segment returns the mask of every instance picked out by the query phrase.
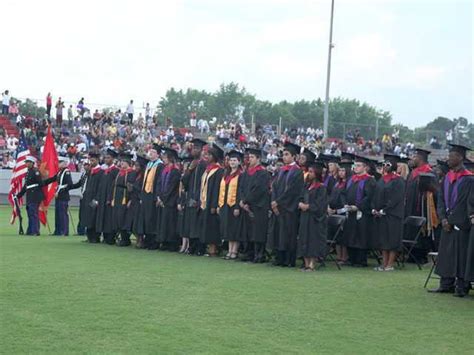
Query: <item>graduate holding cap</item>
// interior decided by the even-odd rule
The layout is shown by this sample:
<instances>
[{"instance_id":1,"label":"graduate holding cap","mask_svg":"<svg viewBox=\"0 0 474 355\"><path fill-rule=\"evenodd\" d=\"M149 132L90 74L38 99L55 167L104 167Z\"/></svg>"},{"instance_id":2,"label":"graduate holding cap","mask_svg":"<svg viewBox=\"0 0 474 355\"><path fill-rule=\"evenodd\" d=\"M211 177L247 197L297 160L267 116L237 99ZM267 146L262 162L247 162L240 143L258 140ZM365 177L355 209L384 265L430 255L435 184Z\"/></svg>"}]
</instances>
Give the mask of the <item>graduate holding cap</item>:
<instances>
[{"instance_id":1,"label":"graduate holding cap","mask_svg":"<svg viewBox=\"0 0 474 355\"><path fill-rule=\"evenodd\" d=\"M450 148L449 152L448 163L450 170L441 182L441 189L438 199L438 214L440 217L442 225L442 230L438 253L438 259L435 271L440 277L440 284L438 288L428 291L438 293L454 293L455 296L462 297L466 296L470 287L470 280L466 280L466 268L468 260L468 255L469 237L471 226L471 222L468 215L468 201L474 182L474 177L472 173L464 167L463 162L466 157L466 151L471 149L460 145L449 144Z\"/></svg>"}]
</instances>

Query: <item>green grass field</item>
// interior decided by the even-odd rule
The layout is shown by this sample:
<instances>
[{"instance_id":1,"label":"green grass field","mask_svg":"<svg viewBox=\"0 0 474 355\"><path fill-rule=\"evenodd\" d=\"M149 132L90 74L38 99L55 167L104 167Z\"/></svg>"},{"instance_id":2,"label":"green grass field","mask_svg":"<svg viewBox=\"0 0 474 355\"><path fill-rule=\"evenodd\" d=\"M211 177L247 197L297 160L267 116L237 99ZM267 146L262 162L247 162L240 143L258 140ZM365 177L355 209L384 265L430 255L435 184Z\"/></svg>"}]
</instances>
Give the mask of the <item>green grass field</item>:
<instances>
[{"instance_id":1,"label":"green grass field","mask_svg":"<svg viewBox=\"0 0 474 355\"><path fill-rule=\"evenodd\" d=\"M429 294L421 287L429 270L419 270L411 266L402 271L380 273L367 269L346 268L339 272L333 264L318 273L302 273L295 270L153 251L81 243L82 237L50 237L44 228L41 237L16 236L17 226L9 226L9 210L3 206L0 210L1 313L0 352L6 354L27 353L333 353L357 354L362 353L473 353L474 315L474 297L460 299L447 295Z\"/></svg>"}]
</instances>

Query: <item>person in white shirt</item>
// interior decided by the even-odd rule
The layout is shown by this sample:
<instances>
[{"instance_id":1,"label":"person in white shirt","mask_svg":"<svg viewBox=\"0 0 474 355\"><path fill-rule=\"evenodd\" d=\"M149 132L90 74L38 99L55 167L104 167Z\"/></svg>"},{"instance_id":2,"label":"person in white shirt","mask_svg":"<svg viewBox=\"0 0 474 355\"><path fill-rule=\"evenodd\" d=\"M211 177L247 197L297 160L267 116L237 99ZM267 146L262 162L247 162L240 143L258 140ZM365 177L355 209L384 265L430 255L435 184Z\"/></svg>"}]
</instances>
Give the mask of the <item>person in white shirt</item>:
<instances>
[{"instance_id":1,"label":"person in white shirt","mask_svg":"<svg viewBox=\"0 0 474 355\"><path fill-rule=\"evenodd\" d=\"M11 135L11 136L7 138L7 149L10 151L15 151L17 148L18 143L18 139L15 136Z\"/></svg>"},{"instance_id":2,"label":"person in white shirt","mask_svg":"<svg viewBox=\"0 0 474 355\"><path fill-rule=\"evenodd\" d=\"M147 122L151 120L153 116L152 110L149 103L146 103L145 112L145 118Z\"/></svg>"},{"instance_id":3,"label":"person in white shirt","mask_svg":"<svg viewBox=\"0 0 474 355\"><path fill-rule=\"evenodd\" d=\"M10 102L10 97L9 90L5 90L5 91L2 95L2 114L4 115L8 115Z\"/></svg>"},{"instance_id":4,"label":"person in white shirt","mask_svg":"<svg viewBox=\"0 0 474 355\"><path fill-rule=\"evenodd\" d=\"M130 100L130 102L127 106L126 111L128 118L130 122L131 125L133 121L134 111L133 100Z\"/></svg>"}]
</instances>

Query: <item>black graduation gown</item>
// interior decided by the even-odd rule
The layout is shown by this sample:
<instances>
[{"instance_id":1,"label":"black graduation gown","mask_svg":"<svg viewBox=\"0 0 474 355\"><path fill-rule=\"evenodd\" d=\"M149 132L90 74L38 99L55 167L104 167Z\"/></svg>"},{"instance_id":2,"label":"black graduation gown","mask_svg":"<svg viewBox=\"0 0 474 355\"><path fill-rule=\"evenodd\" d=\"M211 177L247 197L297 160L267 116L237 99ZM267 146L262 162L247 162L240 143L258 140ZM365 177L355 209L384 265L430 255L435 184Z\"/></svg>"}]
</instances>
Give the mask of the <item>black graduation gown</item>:
<instances>
[{"instance_id":1,"label":"black graduation gown","mask_svg":"<svg viewBox=\"0 0 474 355\"><path fill-rule=\"evenodd\" d=\"M269 225L270 193L270 175L265 169L256 171L253 175L249 175L248 171L243 174L242 178L242 182L239 186L241 191L240 194L242 203L249 205L252 215L242 210L243 216L243 227L241 240L260 243L266 243Z\"/></svg>"},{"instance_id":2,"label":"black graduation gown","mask_svg":"<svg viewBox=\"0 0 474 355\"><path fill-rule=\"evenodd\" d=\"M464 279L468 281L474 282L474 225L471 219L471 226L470 230L468 247L467 252L467 256L466 271ZM471 183L471 185L468 202L468 216L474 216L474 183Z\"/></svg>"},{"instance_id":3,"label":"black graduation gown","mask_svg":"<svg viewBox=\"0 0 474 355\"><path fill-rule=\"evenodd\" d=\"M202 244L220 244L221 242L219 219L217 212L213 214L211 213L211 209L217 209L218 205L218 200L220 181L224 172L220 167L213 175L208 178L208 183L205 208L199 212L198 221L200 229L199 232L199 239Z\"/></svg>"},{"instance_id":4,"label":"black graduation gown","mask_svg":"<svg viewBox=\"0 0 474 355\"><path fill-rule=\"evenodd\" d=\"M130 203L129 213L133 216L132 229L133 234L137 236L142 236L144 233L143 227L143 223L140 223L140 218L142 211L140 198L141 190L143 183L143 175L139 174L135 180L132 187L129 191L131 204Z\"/></svg>"},{"instance_id":5,"label":"black graduation gown","mask_svg":"<svg viewBox=\"0 0 474 355\"><path fill-rule=\"evenodd\" d=\"M336 178L333 177L335 176L329 175L328 174L324 180L324 183L323 183L326 188L327 194L328 196L331 195L333 189L337 182Z\"/></svg>"},{"instance_id":6,"label":"black graduation gown","mask_svg":"<svg viewBox=\"0 0 474 355\"><path fill-rule=\"evenodd\" d=\"M240 187L242 180L243 175L241 173L238 177L238 183L235 199L235 203L232 207L227 204L227 200L229 191L229 185L227 184L225 185L224 196L224 202L223 206L219 206L220 208L219 214L220 228L221 236L223 240L228 241L242 241L242 215L243 211L239 208L240 194ZM234 216L234 210L240 211L238 217ZM219 185L225 178L224 174ZM220 189L219 192L220 195Z\"/></svg>"},{"instance_id":7,"label":"black graduation gown","mask_svg":"<svg viewBox=\"0 0 474 355\"><path fill-rule=\"evenodd\" d=\"M347 184L345 195L347 205L356 205L361 213L360 219L357 219L358 212L349 212L344 226L343 237L345 245L350 248L359 249L368 249L372 246L370 245L371 237L371 224L373 220L371 212L371 201L375 187L375 181L371 176L365 180L353 183L349 180ZM360 191L360 200L357 200L358 190ZM364 184L363 187L359 188L359 184Z\"/></svg>"},{"instance_id":8,"label":"black graduation gown","mask_svg":"<svg viewBox=\"0 0 474 355\"><path fill-rule=\"evenodd\" d=\"M160 208L160 214L157 228L158 232L158 242L175 242L177 239L177 208L179 192L180 174L179 170L177 168L173 168L165 175L164 170L163 169L160 178L159 198L165 206Z\"/></svg>"},{"instance_id":9,"label":"black graduation gown","mask_svg":"<svg viewBox=\"0 0 474 355\"><path fill-rule=\"evenodd\" d=\"M304 186L303 172L300 168L287 170L281 169L272 186L272 195L271 200L277 202L278 206L279 215L275 217L275 222L273 231L273 235L269 236L267 244L267 248L277 251L286 251L297 252L290 249L296 248L296 243L298 230L299 216L298 205L301 199Z\"/></svg>"},{"instance_id":10,"label":"black graduation gown","mask_svg":"<svg viewBox=\"0 0 474 355\"><path fill-rule=\"evenodd\" d=\"M178 237L183 238L188 238L190 234L185 234L185 216L186 194L183 184L181 179L178 200L178 204L182 206L182 210L177 212L178 213L177 226L177 233Z\"/></svg>"},{"instance_id":11,"label":"black graduation gown","mask_svg":"<svg viewBox=\"0 0 474 355\"><path fill-rule=\"evenodd\" d=\"M319 187L313 188L308 187L304 189L302 202L309 203L309 209L306 211L301 211L297 244L297 257L325 257L327 249L327 209L328 205L326 189L324 185L320 185Z\"/></svg>"},{"instance_id":12,"label":"black graduation gown","mask_svg":"<svg viewBox=\"0 0 474 355\"><path fill-rule=\"evenodd\" d=\"M153 188L151 192L145 192L145 187L144 185L146 178L150 171L148 167L152 166L152 162L149 162L147 168L144 173L144 179L142 185L140 197L141 201L141 214L139 222L142 225L137 228L143 231L147 235L156 235L157 233L158 209L156 205L159 190L161 170L163 169L163 165L161 162L156 165L157 166L153 182L152 183Z\"/></svg>"},{"instance_id":13,"label":"black graduation gown","mask_svg":"<svg viewBox=\"0 0 474 355\"><path fill-rule=\"evenodd\" d=\"M131 208L131 201L129 208L130 194L127 188L127 183L133 184L136 179L136 171L130 171L125 175L117 174L114 186L113 195L113 212L114 230L119 231L132 232L133 214Z\"/></svg>"},{"instance_id":14,"label":"black graduation gown","mask_svg":"<svg viewBox=\"0 0 474 355\"><path fill-rule=\"evenodd\" d=\"M115 228L113 220L113 209L111 205L113 191L115 184L115 180L119 171L117 167L114 166L105 170L100 182L98 190L98 200L99 204L97 208L97 216L96 231L100 233L109 234L115 233Z\"/></svg>"},{"instance_id":15,"label":"black graduation gown","mask_svg":"<svg viewBox=\"0 0 474 355\"><path fill-rule=\"evenodd\" d=\"M448 175L442 180L440 192L438 196L438 215L441 221L446 218L453 229L449 232L442 230L438 253L438 258L435 273L444 278L455 278L464 279L466 270L467 258L467 252L469 241L469 236L471 227L467 212L469 192L474 182L474 176L465 176L459 179L452 184L448 180ZM445 201L449 201L450 205L448 207Z\"/></svg>"},{"instance_id":16,"label":"black graduation gown","mask_svg":"<svg viewBox=\"0 0 474 355\"><path fill-rule=\"evenodd\" d=\"M184 174L182 180L186 194L185 198L184 223L182 231L182 236L191 238L192 239L199 239L199 229L198 218L200 210L199 206L200 204L200 195L201 179L207 165L205 161L201 160L193 170L188 169Z\"/></svg>"},{"instance_id":17,"label":"black graduation gown","mask_svg":"<svg viewBox=\"0 0 474 355\"><path fill-rule=\"evenodd\" d=\"M87 176L87 179L85 183L85 187L81 201L80 216L81 226L91 229L96 229L97 211L97 207L92 204L93 199L97 201L99 189L100 182L102 182L103 170L99 170L95 173L90 172Z\"/></svg>"},{"instance_id":18,"label":"black graduation gown","mask_svg":"<svg viewBox=\"0 0 474 355\"><path fill-rule=\"evenodd\" d=\"M333 187L331 193L328 197L328 204L329 208L337 211L343 208L345 204L345 198L346 184L344 183L340 185L337 182ZM332 239L337 230L337 227L328 224L328 238ZM343 233L339 233L337 243L340 245L346 245L344 241L344 237Z\"/></svg>"},{"instance_id":19,"label":"black graduation gown","mask_svg":"<svg viewBox=\"0 0 474 355\"><path fill-rule=\"evenodd\" d=\"M403 234L404 200L403 192L405 188L405 182L403 178L399 177L393 179L385 183L383 177L377 181L372 202L372 209L384 211L385 215L381 217L374 217L373 220L372 248L382 250L397 251L401 250Z\"/></svg>"}]
</instances>

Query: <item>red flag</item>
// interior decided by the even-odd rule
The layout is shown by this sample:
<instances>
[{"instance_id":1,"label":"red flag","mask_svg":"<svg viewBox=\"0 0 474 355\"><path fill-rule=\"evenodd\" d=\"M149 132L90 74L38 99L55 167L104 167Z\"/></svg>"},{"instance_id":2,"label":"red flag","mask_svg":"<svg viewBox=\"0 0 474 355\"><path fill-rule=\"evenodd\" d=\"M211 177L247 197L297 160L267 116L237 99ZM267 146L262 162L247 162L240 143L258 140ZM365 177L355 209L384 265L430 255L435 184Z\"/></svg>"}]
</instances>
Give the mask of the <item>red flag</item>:
<instances>
[{"instance_id":1,"label":"red flag","mask_svg":"<svg viewBox=\"0 0 474 355\"><path fill-rule=\"evenodd\" d=\"M43 179L45 179L56 175L59 169L58 166L58 155L55 147L54 140L52 135L50 126L48 126L48 130L44 147L41 163L39 169ZM41 203L39 207L39 216L40 222L45 226L47 222L47 212L49 205L55 194L57 186L57 182L52 183L43 187L44 199Z\"/></svg>"}]
</instances>

